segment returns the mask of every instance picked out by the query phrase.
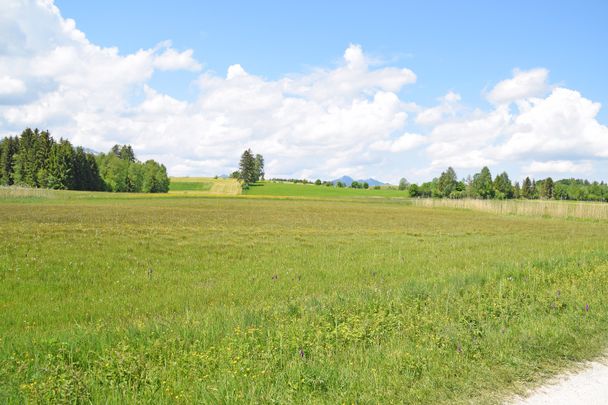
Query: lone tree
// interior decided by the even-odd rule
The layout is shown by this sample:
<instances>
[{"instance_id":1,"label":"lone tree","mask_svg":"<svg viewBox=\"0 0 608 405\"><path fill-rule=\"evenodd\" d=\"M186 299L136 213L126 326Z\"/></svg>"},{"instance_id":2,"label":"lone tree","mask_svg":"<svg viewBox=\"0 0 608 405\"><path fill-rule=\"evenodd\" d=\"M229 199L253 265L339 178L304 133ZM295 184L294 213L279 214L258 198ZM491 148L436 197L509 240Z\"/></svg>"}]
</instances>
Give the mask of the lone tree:
<instances>
[{"instance_id":1,"label":"lone tree","mask_svg":"<svg viewBox=\"0 0 608 405\"><path fill-rule=\"evenodd\" d=\"M401 191L408 189L409 185L408 181L404 178L401 178L399 182L399 187L398 185L399 190L403 190Z\"/></svg>"},{"instance_id":2,"label":"lone tree","mask_svg":"<svg viewBox=\"0 0 608 405\"><path fill-rule=\"evenodd\" d=\"M238 178L243 181L243 186L245 187L260 180L264 180L265 173L264 172L264 157L260 154L254 155L251 149L247 149L242 153L239 164L239 170L232 173L230 177Z\"/></svg>"},{"instance_id":3,"label":"lone tree","mask_svg":"<svg viewBox=\"0 0 608 405\"><path fill-rule=\"evenodd\" d=\"M243 153L240 160L239 167L240 177L243 181L246 186L255 182L257 178L256 165L255 159L251 150L252 149L246 149Z\"/></svg>"}]
</instances>

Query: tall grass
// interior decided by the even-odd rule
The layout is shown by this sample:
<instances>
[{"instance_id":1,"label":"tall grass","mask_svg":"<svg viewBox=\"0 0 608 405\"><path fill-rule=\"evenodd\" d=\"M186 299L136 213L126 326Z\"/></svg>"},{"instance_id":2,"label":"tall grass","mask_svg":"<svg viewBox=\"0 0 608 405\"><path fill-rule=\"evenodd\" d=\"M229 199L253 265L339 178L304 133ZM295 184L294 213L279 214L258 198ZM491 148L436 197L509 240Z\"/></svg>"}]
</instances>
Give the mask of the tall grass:
<instances>
[{"instance_id":1,"label":"tall grass","mask_svg":"<svg viewBox=\"0 0 608 405\"><path fill-rule=\"evenodd\" d=\"M57 193L55 190L52 190L40 188L23 187L15 186L0 186L0 199L10 199L33 198L38 198L47 199L56 197Z\"/></svg>"},{"instance_id":2,"label":"tall grass","mask_svg":"<svg viewBox=\"0 0 608 405\"><path fill-rule=\"evenodd\" d=\"M441 207L478 210L498 214L511 214L531 216L542 216L562 218L585 218L603 220L608 218L608 204L604 203L581 202L559 201L535 200L490 200L468 199L412 199L412 204L419 207Z\"/></svg>"},{"instance_id":3,"label":"tall grass","mask_svg":"<svg viewBox=\"0 0 608 405\"><path fill-rule=\"evenodd\" d=\"M497 403L529 381L538 383L546 374L601 353L608 341L608 223L604 221L576 221L416 207L389 199L364 200L281 199L126 195L94 193L57 192L57 199L37 199L25 204L0 198L0 403L226 403L413 403Z\"/></svg>"}]
</instances>

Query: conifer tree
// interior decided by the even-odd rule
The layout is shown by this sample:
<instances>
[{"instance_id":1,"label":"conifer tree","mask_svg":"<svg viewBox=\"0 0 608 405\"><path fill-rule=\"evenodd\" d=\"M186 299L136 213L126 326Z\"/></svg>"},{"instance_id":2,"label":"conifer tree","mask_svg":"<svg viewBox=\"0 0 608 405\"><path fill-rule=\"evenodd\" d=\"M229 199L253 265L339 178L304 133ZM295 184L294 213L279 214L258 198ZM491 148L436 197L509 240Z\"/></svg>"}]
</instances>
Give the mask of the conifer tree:
<instances>
[{"instance_id":1,"label":"conifer tree","mask_svg":"<svg viewBox=\"0 0 608 405\"><path fill-rule=\"evenodd\" d=\"M35 161L36 181L36 185L40 187L47 187L46 182L48 166L48 161L51 148L54 143L53 139L48 131L43 131L38 134L36 129L37 136L35 140Z\"/></svg>"},{"instance_id":2,"label":"conifer tree","mask_svg":"<svg viewBox=\"0 0 608 405\"><path fill-rule=\"evenodd\" d=\"M8 186L12 185L14 181L13 170L14 162L14 158L18 151L18 138L8 137L0 141L0 185L4 185Z\"/></svg>"},{"instance_id":3,"label":"conifer tree","mask_svg":"<svg viewBox=\"0 0 608 405\"><path fill-rule=\"evenodd\" d=\"M74 150L69 141L63 139L52 145L50 153L47 178L46 182L49 188L56 189L73 189L74 185L74 169L73 165L74 157Z\"/></svg>"},{"instance_id":4,"label":"conifer tree","mask_svg":"<svg viewBox=\"0 0 608 405\"><path fill-rule=\"evenodd\" d=\"M239 167L240 176L246 186L247 185L254 183L256 179L256 167L255 160L252 153L251 149L246 149L243 153L240 160Z\"/></svg>"}]
</instances>

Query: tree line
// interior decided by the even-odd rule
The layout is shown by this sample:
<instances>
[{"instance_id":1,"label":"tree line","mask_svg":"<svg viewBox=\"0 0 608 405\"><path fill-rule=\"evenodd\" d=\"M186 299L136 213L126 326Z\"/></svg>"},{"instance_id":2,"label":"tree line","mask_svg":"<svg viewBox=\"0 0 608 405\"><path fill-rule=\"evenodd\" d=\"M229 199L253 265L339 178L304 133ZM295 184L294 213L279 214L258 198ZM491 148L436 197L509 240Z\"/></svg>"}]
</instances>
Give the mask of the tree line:
<instances>
[{"instance_id":1,"label":"tree line","mask_svg":"<svg viewBox=\"0 0 608 405\"><path fill-rule=\"evenodd\" d=\"M521 184L517 182L513 183L505 171L493 178L488 167L484 167L480 172L459 181L454 169L450 167L437 178L419 185L414 183L410 184L403 177L399 183L399 189L408 191L411 197L450 198L454 199L465 198L490 199L544 199L594 201L608 201L608 185L603 182L592 182L580 179L564 179L555 181L550 177L537 180L526 177Z\"/></svg>"},{"instance_id":2,"label":"tree line","mask_svg":"<svg viewBox=\"0 0 608 405\"><path fill-rule=\"evenodd\" d=\"M169 180L165 166L152 160L141 162L137 160L130 145L116 145L106 154L95 154L85 151L81 146L75 147L66 139L55 141L48 131L27 128L19 136L3 138L0 142L0 185L9 186L13 185L42 188L96 191L135 192L168 192Z\"/></svg>"},{"instance_id":3,"label":"tree line","mask_svg":"<svg viewBox=\"0 0 608 405\"><path fill-rule=\"evenodd\" d=\"M488 199L544 199L590 201L608 201L608 184L596 181L592 182L582 179L563 179L555 181L550 177L538 180L527 177L521 183L512 181L507 173L503 172L493 177L488 167L484 167L480 172L459 180L454 169L450 167L439 176L430 181L419 184L409 183L404 177L400 180L398 186L385 186L385 188L406 191L411 197L460 199L465 198ZM292 179L274 178L270 181L298 183L341 188L348 186L340 181L335 183L318 179L314 182L307 179ZM380 186L369 187L368 183L354 182L348 187L368 189L366 188L380 189Z\"/></svg>"},{"instance_id":4,"label":"tree line","mask_svg":"<svg viewBox=\"0 0 608 405\"><path fill-rule=\"evenodd\" d=\"M268 181L279 182L284 182L306 184L313 184L319 186L333 187L334 186L338 188L345 188L366 189L370 188L369 183L365 182L353 181L349 186L345 183L341 181L336 181L335 183L331 181L323 181L320 179L313 181L306 179L288 178L290 179L282 178L272 178Z\"/></svg>"}]
</instances>

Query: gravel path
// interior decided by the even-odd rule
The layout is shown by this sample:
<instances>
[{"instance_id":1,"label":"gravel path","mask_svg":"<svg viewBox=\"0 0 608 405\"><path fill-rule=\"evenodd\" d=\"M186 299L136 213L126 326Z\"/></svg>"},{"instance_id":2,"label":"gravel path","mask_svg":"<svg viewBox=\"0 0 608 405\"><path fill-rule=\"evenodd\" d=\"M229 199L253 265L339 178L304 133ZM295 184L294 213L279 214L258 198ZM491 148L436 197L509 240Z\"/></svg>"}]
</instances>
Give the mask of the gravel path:
<instances>
[{"instance_id":1,"label":"gravel path","mask_svg":"<svg viewBox=\"0 0 608 405\"><path fill-rule=\"evenodd\" d=\"M608 365L597 362L589 362L580 371L563 375L558 377L546 385L539 388L531 392L527 398L518 398L511 402L512 405L584 405L599 405L608 404Z\"/></svg>"}]
</instances>

